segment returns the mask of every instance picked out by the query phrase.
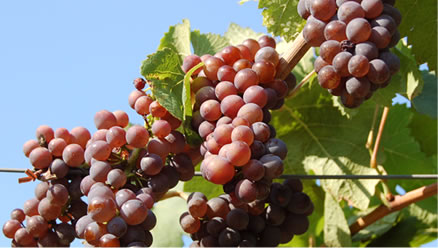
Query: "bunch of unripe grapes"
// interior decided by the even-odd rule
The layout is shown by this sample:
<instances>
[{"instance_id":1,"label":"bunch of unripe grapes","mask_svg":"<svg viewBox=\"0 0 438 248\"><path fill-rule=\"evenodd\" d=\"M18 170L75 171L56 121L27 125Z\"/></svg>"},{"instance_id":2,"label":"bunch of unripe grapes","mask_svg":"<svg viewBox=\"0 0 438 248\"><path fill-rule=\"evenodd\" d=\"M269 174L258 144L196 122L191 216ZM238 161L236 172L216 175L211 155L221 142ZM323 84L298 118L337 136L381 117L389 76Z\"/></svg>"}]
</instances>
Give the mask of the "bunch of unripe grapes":
<instances>
[{"instance_id":1,"label":"bunch of unripe grapes","mask_svg":"<svg viewBox=\"0 0 438 248\"><path fill-rule=\"evenodd\" d=\"M397 44L400 39L400 34L397 28L402 18L400 12L393 6L396 0L300 0L298 6L298 12L307 22L303 30L303 37L312 47L320 47L319 56L314 63L314 68L318 75L318 80L321 86L329 91L333 96L340 96L344 106L351 108L357 107L365 100L369 99L377 89L386 87L390 82L391 78L400 68L400 59L388 50Z\"/></svg>"},{"instance_id":2,"label":"bunch of unripe grapes","mask_svg":"<svg viewBox=\"0 0 438 248\"><path fill-rule=\"evenodd\" d=\"M313 204L308 196L302 192L303 187L300 181L296 179L288 179L281 183L273 182L268 193L263 196L259 196L257 200L247 203L243 202L232 193L222 195L208 200L202 193L198 192L192 193L187 200L188 207L188 211L182 214L180 218L180 224L185 232L190 233L193 240L191 247L215 247L219 246L226 247L253 247L257 246L266 247L273 247L278 245L288 243L296 235L301 235L307 231L309 224L307 216L313 212Z\"/></svg>"},{"instance_id":3,"label":"bunch of unripe grapes","mask_svg":"<svg viewBox=\"0 0 438 248\"><path fill-rule=\"evenodd\" d=\"M268 36L262 36L258 40L248 39L239 45L226 47L214 55L190 55L184 59L182 69L187 72L202 61L204 65L192 74L191 89L195 99L192 126L204 140L199 150L203 158L200 168L203 178L215 184L223 185L224 195L208 200L200 193L193 194L188 202L189 212L182 214L180 221L182 228L196 240L192 245L210 246L275 246L281 243L287 243L296 235L304 233L308 227L307 216L286 211L291 194L298 193L306 197L307 215L312 212L310 198L302 192L302 187L295 191L284 185L272 182L282 174L284 169L283 161L287 154L286 144L276 137L275 128L269 124L271 117L270 111L281 107L289 91L295 87L297 81L291 72L285 80L276 77L280 59L276 49L276 41ZM251 219L257 222L257 230L250 229L253 225L248 223ZM207 225L214 229L206 232ZM265 210L265 202L270 204ZM282 203L276 202L276 196ZM280 231L283 224L286 229Z\"/></svg>"},{"instance_id":4,"label":"bunch of unripe grapes","mask_svg":"<svg viewBox=\"0 0 438 248\"><path fill-rule=\"evenodd\" d=\"M12 246L68 246L75 238L84 239L87 245L105 247L148 247L153 243L150 231L156 224L156 217L150 209L168 190L176 185L179 180L190 180L194 174L194 165L200 158L199 149L194 149L187 145L183 134L175 130L180 125L180 121L171 115L156 101L142 91L145 84L144 79L135 79L134 84L137 89L129 96L129 103L143 118L150 114L149 122L144 126L129 124L129 117L124 111L111 112L106 110L97 112L94 119L97 130L93 135L84 127L78 127L71 130L60 128L55 131L47 125L40 126L36 132L36 140L27 141L23 147L24 154L28 156L34 170L33 176L42 181L35 187L35 197L25 202L23 209L16 209L12 211L10 220L3 225L3 232L5 236L12 239ZM85 195L87 202L81 200ZM147 103L141 103L146 97Z\"/></svg>"}]
</instances>

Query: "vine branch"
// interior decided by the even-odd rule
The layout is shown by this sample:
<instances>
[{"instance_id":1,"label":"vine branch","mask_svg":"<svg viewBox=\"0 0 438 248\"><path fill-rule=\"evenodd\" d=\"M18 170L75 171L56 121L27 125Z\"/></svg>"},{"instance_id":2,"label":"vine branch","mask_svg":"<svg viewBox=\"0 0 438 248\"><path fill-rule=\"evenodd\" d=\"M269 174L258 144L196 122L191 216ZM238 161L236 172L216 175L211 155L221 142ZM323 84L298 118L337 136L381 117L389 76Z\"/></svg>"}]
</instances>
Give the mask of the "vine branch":
<instances>
[{"instance_id":1,"label":"vine branch","mask_svg":"<svg viewBox=\"0 0 438 248\"><path fill-rule=\"evenodd\" d=\"M391 213L403 209L411 204L422 200L437 194L438 184L435 183L430 185L421 187L417 189L410 191L403 195L396 195L393 200L389 202L389 206L381 205L373 211L367 215L363 217L358 218L354 224L350 225L350 231L352 236L357 233L361 230L372 224L378 220Z\"/></svg>"},{"instance_id":2,"label":"vine branch","mask_svg":"<svg viewBox=\"0 0 438 248\"><path fill-rule=\"evenodd\" d=\"M293 42L289 44L285 52L279 62L277 73L276 77L284 80L301 59L311 47L305 40L303 36L303 35L302 31Z\"/></svg>"},{"instance_id":3,"label":"vine branch","mask_svg":"<svg viewBox=\"0 0 438 248\"><path fill-rule=\"evenodd\" d=\"M375 143L370 163L371 168L377 168L377 156L379 148L382 135L383 131L385 125L389 110L389 109L390 108L385 106L383 112L380 123L379 128L375 142Z\"/></svg>"}]
</instances>

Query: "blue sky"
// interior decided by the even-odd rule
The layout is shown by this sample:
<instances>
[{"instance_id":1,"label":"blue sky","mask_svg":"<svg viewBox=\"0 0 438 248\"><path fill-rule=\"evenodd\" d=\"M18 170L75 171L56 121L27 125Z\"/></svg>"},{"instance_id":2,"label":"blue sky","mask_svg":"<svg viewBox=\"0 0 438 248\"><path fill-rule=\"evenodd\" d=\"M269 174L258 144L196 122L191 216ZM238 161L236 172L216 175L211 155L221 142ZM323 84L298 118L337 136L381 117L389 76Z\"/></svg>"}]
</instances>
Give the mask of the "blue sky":
<instances>
[{"instance_id":1,"label":"blue sky","mask_svg":"<svg viewBox=\"0 0 438 248\"><path fill-rule=\"evenodd\" d=\"M2 109L0 125L0 149L3 153L0 168L30 168L28 160L22 153L22 145L25 141L35 138L35 129L43 123L55 128L64 127L70 129L77 126L84 126L94 132L93 115L102 109L127 111L133 122L140 123L141 119L130 109L127 101L128 95L133 89L132 80L139 75L139 66L146 55L154 52L158 46L161 38L168 28L186 18L190 20L192 29L198 29L205 33L209 32L223 34L232 22L259 32L267 32L262 25L261 11L257 9L257 2L250 1L242 6L235 0L209 1L194 0L186 1L146 1L142 0L118 1L109 0L89 1L40 1L19 0L15 1L0 1L0 28L2 35L0 42L0 105ZM24 202L32 197L36 183L17 184L17 179L25 175L8 173L0 173L0 189L2 200L0 207L0 220L1 226L8 219L10 211L15 208L22 208ZM0 234L0 246L9 246L11 242Z\"/></svg>"}]
</instances>

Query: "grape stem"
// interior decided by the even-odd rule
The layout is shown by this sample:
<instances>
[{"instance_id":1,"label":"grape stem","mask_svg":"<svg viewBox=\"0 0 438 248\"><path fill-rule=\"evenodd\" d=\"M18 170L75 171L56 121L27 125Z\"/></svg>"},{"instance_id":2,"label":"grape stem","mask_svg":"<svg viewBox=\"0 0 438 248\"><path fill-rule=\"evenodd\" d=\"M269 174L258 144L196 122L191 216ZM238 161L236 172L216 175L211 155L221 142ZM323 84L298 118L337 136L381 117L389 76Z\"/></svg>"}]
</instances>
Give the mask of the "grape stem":
<instances>
[{"instance_id":1,"label":"grape stem","mask_svg":"<svg viewBox=\"0 0 438 248\"><path fill-rule=\"evenodd\" d=\"M377 117L379 110L379 106L380 105L376 104L375 109L374 116L373 114L373 119L369 134L367 140L366 145L365 145L367 149L369 149L371 152L371 148L373 144L374 138L374 133L375 125L377 118Z\"/></svg>"},{"instance_id":2,"label":"grape stem","mask_svg":"<svg viewBox=\"0 0 438 248\"><path fill-rule=\"evenodd\" d=\"M403 209L411 204L433 196L437 194L438 184L435 183L430 185L421 187L417 189L410 191L403 195L396 195L393 200L389 202L389 206L386 206L383 204L378 207L366 216L358 218L350 227L350 232L352 236L357 233L361 230L372 224L378 220L393 212Z\"/></svg>"},{"instance_id":3,"label":"grape stem","mask_svg":"<svg viewBox=\"0 0 438 248\"><path fill-rule=\"evenodd\" d=\"M389 110L389 109L390 108L385 106L383 112L380 122L379 128L375 142L373 151L372 156L370 162L370 166L375 169L377 166L377 156L379 148L382 135L383 131L387 118Z\"/></svg>"},{"instance_id":4,"label":"grape stem","mask_svg":"<svg viewBox=\"0 0 438 248\"><path fill-rule=\"evenodd\" d=\"M185 200L186 202L188 198L188 196L185 192L179 191L168 191L159 201L174 197L179 197Z\"/></svg>"},{"instance_id":5,"label":"grape stem","mask_svg":"<svg viewBox=\"0 0 438 248\"><path fill-rule=\"evenodd\" d=\"M289 93L287 97L290 98L294 97L301 87L310 80L310 79L315 73L315 71L313 70L308 74L307 74L295 88L291 91Z\"/></svg>"},{"instance_id":6,"label":"grape stem","mask_svg":"<svg viewBox=\"0 0 438 248\"><path fill-rule=\"evenodd\" d=\"M311 47L309 43L306 42L303 36L303 32L301 32L291 44L289 44L285 52L280 60L277 72L277 78L283 79L284 80L301 59L307 52Z\"/></svg>"}]
</instances>

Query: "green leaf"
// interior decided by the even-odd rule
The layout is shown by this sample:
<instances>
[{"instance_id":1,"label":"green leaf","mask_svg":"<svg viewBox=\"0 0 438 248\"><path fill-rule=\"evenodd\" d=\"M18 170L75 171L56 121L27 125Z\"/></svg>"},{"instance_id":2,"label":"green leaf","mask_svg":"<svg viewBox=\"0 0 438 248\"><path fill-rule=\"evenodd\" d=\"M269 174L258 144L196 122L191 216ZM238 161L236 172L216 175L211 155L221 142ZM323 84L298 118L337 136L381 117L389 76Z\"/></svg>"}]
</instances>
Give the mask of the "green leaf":
<instances>
[{"instance_id":1,"label":"green leaf","mask_svg":"<svg viewBox=\"0 0 438 248\"><path fill-rule=\"evenodd\" d=\"M225 32L224 37L228 39L230 44L232 45L236 45L240 44L245 40L250 38L258 40L257 39L265 34L261 33L257 33L251 29L249 28L244 28L234 23L231 23L227 31Z\"/></svg>"},{"instance_id":2,"label":"green leaf","mask_svg":"<svg viewBox=\"0 0 438 248\"><path fill-rule=\"evenodd\" d=\"M430 242L436 239L438 234L437 224L438 216L436 212L437 206L437 197L432 197L430 198L410 205L401 211L400 218L396 226L380 237L371 242L368 246L377 247L391 246L394 247L419 247L423 244Z\"/></svg>"},{"instance_id":3,"label":"green leaf","mask_svg":"<svg viewBox=\"0 0 438 248\"><path fill-rule=\"evenodd\" d=\"M415 109L411 109L414 114L409 125L411 134L416 140L419 143L421 151L425 153L427 156L436 155L437 153L437 127L438 127L437 123L437 119L433 119L429 116L418 113Z\"/></svg>"},{"instance_id":4,"label":"green leaf","mask_svg":"<svg viewBox=\"0 0 438 248\"><path fill-rule=\"evenodd\" d=\"M184 73L181 68L181 64L182 62L180 56L173 50L169 48L162 49L153 54L149 55L147 59L143 61L141 68L141 74L151 82L152 92L160 104L164 107L175 117L181 120L184 118L184 111L182 97Z\"/></svg>"},{"instance_id":5,"label":"green leaf","mask_svg":"<svg viewBox=\"0 0 438 248\"><path fill-rule=\"evenodd\" d=\"M306 21L299 16L297 10L298 0L260 0L259 2L258 9L263 9L262 13L263 17L263 25L267 27L268 31L276 36L280 36L287 41L291 41L297 36L304 26Z\"/></svg>"},{"instance_id":6,"label":"green leaf","mask_svg":"<svg viewBox=\"0 0 438 248\"><path fill-rule=\"evenodd\" d=\"M217 52L221 50L223 48L229 45L229 43L228 39L222 36L215 34L209 33L205 34L201 34L199 30L196 30L191 32L191 40L194 51L194 54L201 56L205 54L209 54L213 55Z\"/></svg>"},{"instance_id":7,"label":"green leaf","mask_svg":"<svg viewBox=\"0 0 438 248\"><path fill-rule=\"evenodd\" d=\"M356 234L352 237L353 241L362 241L362 242L370 240L370 239L378 237L382 235L391 229L396 222L397 218L398 217L400 212L398 211L393 213L392 213L378 220L372 224L361 230ZM355 222L357 218L362 217L373 211L377 206L376 207L367 209L366 211L361 212L356 216L349 221L349 224Z\"/></svg>"},{"instance_id":8,"label":"green leaf","mask_svg":"<svg viewBox=\"0 0 438 248\"><path fill-rule=\"evenodd\" d=\"M370 198L375 194L375 186L380 182L377 180L321 180L321 184L326 192L328 192L339 201L343 199L348 199L350 204L360 209L367 209L370 202ZM315 174L332 175L343 175L347 174L352 175L376 175L377 171L368 167L353 163L351 160L345 157L329 158L322 158L315 156L307 156L303 163L308 171L313 170Z\"/></svg>"},{"instance_id":9,"label":"green leaf","mask_svg":"<svg viewBox=\"0 0 438 248\"><path fill-rule=\"evenodd\" d=\"M182 59L186 56L191 54L190 43L190 23L188 19L183 19L182 24L178 24L174 26L170 26L168 31L161 40L159 45L158 50L161 50L165 48L171 48L180 55Z\"/></svg>"},{"instance_id":10,"label":"green leaf","mask_svg":"<svg viewBox=\"0 0 438 248\"><path fill-rule=\"evenodd\" d=\"M413 99L412 103L416 110L420 113L428 115L433 118L437 120L437 78L434 72L421 71L423 77L424 83L424 87L422 93Z\"/></svg>"},{"instance_id":11,"label":"green leaf","mask_svg":"<svg viewBox=\"0 0 438 248\"><path fill-rule=\"evenodd\" d=\"M184 232L180 226L179 221L180 216L183 212L187 211L186 203L184 199L177 197L173 197L157 202L152 209L157 219L157 223L151 232L153 236L153 242L152 247L182 247L183 245L182 236ZM180 183L173 189L178 190L182 190L183 184L184 183Z\"/></svg>"},{"instance_id":12,"label":"green leaf","mask_svg":"<svg viewBox=\"0 0 438 248\"><path fill-rule=\"evenodd\" d=\"M193 177L192 179L184 183L184 191L187 192L201 192L206 195L208 199L210 199L214 197L216 197L224 193L223 190L222 185L217 185L207 181L207 180L202 177Z\"/></svg>"},{"instance_id":13,"label":"green leaf","mask_svg":"<svg viewBox=\"0 0 438 248\"><path fill-rule=\"evenodd\" d=\"M388 174L433 174L437 172L437 164L436 157L428 157L422 152L418 143L411 135L409 125L411 121L413 114L405 105L395 105L390 108L382 136L380 147L380 153L384 152L386 160L382 164ZM404 188L406 190L410 190L422 186L424 182L417 180L389 180L388 183L394 190L397 184Z\"/></svg>"},{"instance_id":14,"label":"green leaf","mask_svg":"<svg viewBox=\"0 0 438 248\"><path fill-rule=\"evenodd\" d=\"M324 213L324 192L321 187L316 185L314 181L308 180L303 180L302 182L304 187L303 191L310 197L314 206L314 210L312 214L308 218L310 223L309 228L307 232L301 235L296 236L288 243L279 245L286 247L308 247L311 245L308 240L313 239L314 241L314 245L319 246L323 243L323 239L322 234L324 226Z\"/></svg>"},{"instance_id":15,"label":"green leaf","mask_svg":"<svg viewBox=\"0 0 438 248\"><path fill-rule=\"evenodd\" d=\"M324 213L324 240L325 244L329 246L340 247L351 247L351 240L349 227L343 211L336 199L330 194L326 194L325 200Z\"/></svg>"},{"instance_id":16,"label":"green leaf","mask_svg":"<svg viewBox=\"0 0 438 248\"><path fill-rule=\"evenodd\" d=\"M432 70L437 71L437 4L436 0L423 0L419 1L396 1L395 7L401 12L403 19L399 27L401 37L409 36L407 40L410 45L412 45L412 51L418 64L427 63L431 71Z\"/></svg>"},{"instance_id":17,"label":"green leaf","mask_svg":"<svg viewBox=\"0 0 438 248\"><path fill-rule=\"evenodd\" d=\"M286 143L289 151L285 161L285 173L297 174L304 173L308 170L312 170L316 173L341 174L376 174L375 170L369 169L370 154L365 146L369 130L371 126L374 109L373 104L363 104L359 114L350 119L344 116L333 106L330 94L317 83L313 82L303 87L294 98L288 99L281 110L272 113L272 123L276 129L278 137ZM367 209L369 202L369 198L374 194L374 190L377 180L324 180L322 184L323 188L338 199L345 199L360 209Z\"/></svg>"},{"instance_id":18,"label":"green leaf","mask_svg":"<svg viewBox=\"0 0 438 248\"><path fill-rule=\"evenodd\" d=\"M191 77L193 73L205 64L202 62L195 66L187 72L184 78L184 85L182 94L183 110L183 125L182 125L186 140L189 145L196 146L200 145L202 142L202 140L198 133L193 131L191 127L192 117L192 109L191 86Z\"/></svg>"}]
</instances>

